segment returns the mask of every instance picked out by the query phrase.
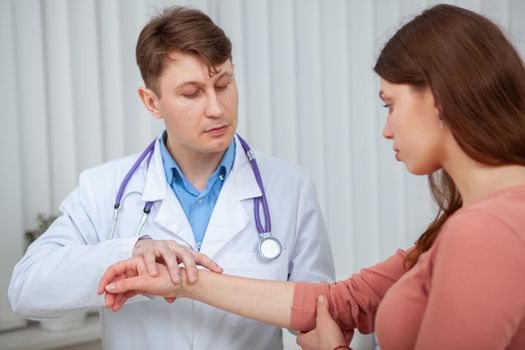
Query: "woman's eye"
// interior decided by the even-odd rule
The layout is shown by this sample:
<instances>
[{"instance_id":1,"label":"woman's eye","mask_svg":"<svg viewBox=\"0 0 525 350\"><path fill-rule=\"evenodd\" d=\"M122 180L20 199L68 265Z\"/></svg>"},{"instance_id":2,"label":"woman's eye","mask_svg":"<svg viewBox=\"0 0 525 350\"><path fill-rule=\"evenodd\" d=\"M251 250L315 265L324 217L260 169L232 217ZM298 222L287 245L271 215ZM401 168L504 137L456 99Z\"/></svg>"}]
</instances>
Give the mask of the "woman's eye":
<instances>
[{"instance_id":1,"label":"woman's eye","mask_svg":"<svg viewBox=\"0 0 525 350\"><path fill-rule=\"evenodd\" d=\"M383 104L383 107L388 109L389 113L392 111L392 104L390 103L387 103Z\"/></svg>"}]
</instances>

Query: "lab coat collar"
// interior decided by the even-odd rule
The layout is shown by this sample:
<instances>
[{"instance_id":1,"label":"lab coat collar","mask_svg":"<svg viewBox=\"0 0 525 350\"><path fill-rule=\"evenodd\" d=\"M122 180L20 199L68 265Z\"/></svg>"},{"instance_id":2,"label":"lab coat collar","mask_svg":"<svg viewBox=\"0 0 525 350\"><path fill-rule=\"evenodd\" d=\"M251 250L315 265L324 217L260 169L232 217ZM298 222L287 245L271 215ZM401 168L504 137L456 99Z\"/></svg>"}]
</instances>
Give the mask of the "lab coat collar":
<instances>
[{"instance_id":1,"label":"lab coat collar","mask_svg":"<svg viewBox=\"0 0 525 350\"><path fill-rule=\"evenodd\" d=\"M258 185L250 163L240 143L236 136L236 154L234 164L232 171L226 180L220 193L215 206L207 228L201 248L202 253L214 258L220 251L224 247L246 227L249 222L251 217L249 212L244 207L242 201L251 199L261 196L261 191Z\"/></svg>"},{"instance_id":2,"label":"lab coat collar","mask_svg":"<svg viewBox=\"0 0 525 350\"><path fill-rule=\"evenodd\" d=\"M167 182L160 147L160 135L155 144L154 152L147 170L142 197L143 202L150 201L154 202L158 209L156 213L152 213L153 219L157 224L163 227L173 235L177 237L191 247L195 246L195 241L191 226L179 201ZM147 233L155 239L157 238L154 232ZM161 238L166 240L166 237Z\"/></svg>"},{"instance_id":3,"label":"lab coat collar","mask_svg":"<svg viewBox=\"0 0 525 350\"><path fill-rule=\"evenodd\" d=\"M149 167L147 169L146 180L143 191L142 198L143 201L151 201L153 202L164 199L166 196L168 186L164 170L161 152L160 149L159 139L158 137L155 143L154 151L151 159Z\"/></svg>"},{"instance_id":4,"label":"lab coat collar","mask_svg":"<svg viewBox=\"0 0 525 350\"><path fill-rule=\"evenodd\" d=\"M261 191L257 183L250 163L236 135L235 159L232 170L227 178L228 181L233 181L235 187L237 199L242 200L261 196ZM143 201L155 201L165 199L168 187L163 165L162 156L160 150L159 138L157 140L146 176L146 180L143 191L142 198Z\"/></svg>"}]
</instances>

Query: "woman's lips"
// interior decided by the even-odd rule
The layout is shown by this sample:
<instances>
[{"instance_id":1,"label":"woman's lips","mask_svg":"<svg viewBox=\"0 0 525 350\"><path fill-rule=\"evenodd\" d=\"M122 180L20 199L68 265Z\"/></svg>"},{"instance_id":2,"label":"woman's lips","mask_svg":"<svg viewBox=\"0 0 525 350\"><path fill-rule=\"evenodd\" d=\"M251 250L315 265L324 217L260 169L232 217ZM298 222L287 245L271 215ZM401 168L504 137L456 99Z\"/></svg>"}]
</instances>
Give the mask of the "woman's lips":
<instances>
[{"instance_id":1,"label":"woman's lips","mask_svg":"<svg viewBox=\"0 0 525 350\"><path fill-rule=\"evenodd\" d=\"M398 161L402 160L400 158L400 153L399 149L394 148L395 157L397 161Z\"/></svg>"}]
</instances>

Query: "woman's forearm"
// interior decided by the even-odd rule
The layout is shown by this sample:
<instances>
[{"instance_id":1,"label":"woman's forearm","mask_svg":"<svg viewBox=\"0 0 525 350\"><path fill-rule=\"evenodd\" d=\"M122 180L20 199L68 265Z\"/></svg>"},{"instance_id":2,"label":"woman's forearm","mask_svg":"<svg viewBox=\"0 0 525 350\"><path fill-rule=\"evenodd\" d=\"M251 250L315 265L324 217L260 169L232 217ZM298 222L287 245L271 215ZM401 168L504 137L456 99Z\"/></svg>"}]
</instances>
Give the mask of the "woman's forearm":
<instances>
[{"instance_id":1,"label":"woman's forearm","mask_svg":"<svg viewBox=\"0 0 525 350\"><path fill-rule=\"evenodd\" d=\"M245 278L213 273L205 270L199 270L198 282L194 284L185 284L181 296L197 300L229 312L258 321L285 328L290 328L291 308L293 302L294 282L270 281Z\"/></svg>"}]
</instances>

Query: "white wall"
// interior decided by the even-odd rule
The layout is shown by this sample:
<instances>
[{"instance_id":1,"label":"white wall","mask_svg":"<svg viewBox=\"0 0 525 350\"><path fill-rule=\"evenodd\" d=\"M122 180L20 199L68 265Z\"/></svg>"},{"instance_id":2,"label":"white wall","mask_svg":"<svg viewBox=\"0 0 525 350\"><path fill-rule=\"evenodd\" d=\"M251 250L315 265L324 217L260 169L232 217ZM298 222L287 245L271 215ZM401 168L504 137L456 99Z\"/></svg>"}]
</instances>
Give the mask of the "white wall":
<instances>
[{"instance_id":1,"label":"white wall","mask_svg":"<svg viewBox=\"0 0 525 350\"><path fill-rule=\"evenodd\" d=\"M0 218L2 223L0 253L0 330L12 321L7 300L7 286L12 267L23 253L22 232L33 227L36 214L54 212L61 201L75 186L80 171L96 164L140 150L162 130L162 125L149 116L139 102L136 91L141 82L134 56L135 43L140 30L150 16L167 4L188 4L206 11L224 29L232 41L241 102L239 131L256 148L303 165L314 177L329 230L337 266L337 275L341 278L392 253L396 247L406 247L412 243L433 216L425 179L409 175L401 164L395 163L390 144L380 137L385 114L377 97L378 82L372 71L374 60L381 46L401 19L414 14L434 1L408 0L347 1L343 0L278 0L256 1L228 0L175 1L145 0L0 0L1 55L0 66L1 146L4 151L0 185ZM525 3L519 0L465 0L453 2L488 15L506 28L523 55L525 51Z\"/></svg>"}]
</instances>

